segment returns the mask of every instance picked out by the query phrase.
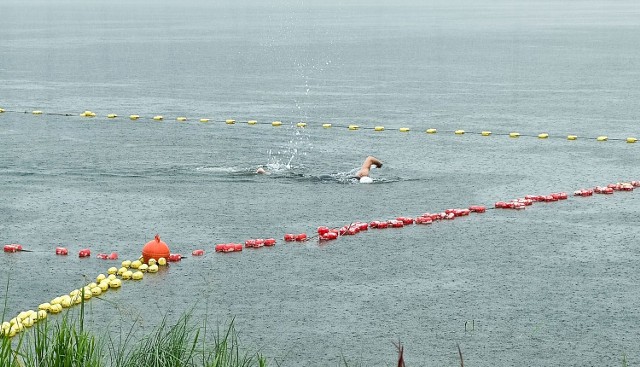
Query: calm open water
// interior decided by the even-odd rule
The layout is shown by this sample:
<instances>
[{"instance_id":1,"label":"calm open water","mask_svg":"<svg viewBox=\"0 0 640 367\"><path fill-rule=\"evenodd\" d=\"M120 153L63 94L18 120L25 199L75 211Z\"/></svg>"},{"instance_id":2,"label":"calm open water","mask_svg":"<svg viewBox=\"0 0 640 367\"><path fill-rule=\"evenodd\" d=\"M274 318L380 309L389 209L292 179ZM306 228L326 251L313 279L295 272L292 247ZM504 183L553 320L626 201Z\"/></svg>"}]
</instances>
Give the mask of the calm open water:
<instances>
[{"instance_id":1,"label":"calm open water","mask_svg":"<svg viewBox=\"0 0 640 367\"><path fill-rule=\"evenodd\" d=\"M392 366L398 339L404 344L409 366L457 366L459 343L467 366L611 366L640 363L638 240L640 193L623 193L535 205L524 211L495 211L426 226L368 232L329 243L285 244L281 239L285 232L313 234L318 225L339 226L358 220L388 219L521 197L640 179L638 145L620 141L598 142L582 138L639 136L637 114L640 108L640 5L633 1L528 2L524 1L461 1L384 3L323 1L231 2L112 1L104 3L5 0L0 8L0 107L11 110L73 113L72 117L7 113L0 115L0 243L18 243L35 252L0 255L0 285L8 284L7 314L13 315L64 294L119 263L75 257L79 248L90 247L94 253L118 251L122 260L138 257L142 246L158 232L176 254L204 247L205 257L190 257L164 271L90 301L90 323L97 329L137 323L143 329L193 308L194 315L222 325L234 317L243 347L261 351L279 366L337 366L343 358L367 366ZM277 247L224 255L213 253L213 245L259 237L278 237ZM345 177L371 153L386 164L373 172L374 185L355 185ZM444 133L457 130L581 136L578 141ZM323 122L387 127L386 132L319 128ZM227 118L268 123L263 125L224 125ZM264 164L274 171L269 177L252 175L254 168ZM55 257L54 246L68 246L71 256ZM76 116L86 109L99 114L93 120ZM125 117L132 113L147 117L135 123ZM273 119L285 122L280 129L268 125ZM299 120L310 123L306 130L294 127ZM174 122L177 115L190 117L187 123ZM162 123L148 119L157 114L166 116ZM218 122L207 124L196 122L205 116ZM424 134L426 128L440 129L437 135ZM116 113L122 117L107 121L107 113Z\"/></svg>"}]
</instances>

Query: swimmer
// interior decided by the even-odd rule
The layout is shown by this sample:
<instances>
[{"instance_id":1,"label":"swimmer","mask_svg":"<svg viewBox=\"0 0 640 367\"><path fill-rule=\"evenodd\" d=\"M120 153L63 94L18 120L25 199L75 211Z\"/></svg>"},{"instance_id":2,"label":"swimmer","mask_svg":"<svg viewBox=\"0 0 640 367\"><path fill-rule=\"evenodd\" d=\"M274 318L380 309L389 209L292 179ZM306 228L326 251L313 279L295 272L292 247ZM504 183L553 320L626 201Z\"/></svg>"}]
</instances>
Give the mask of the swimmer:
<instances>
[{"instance_id":1,"label":"swimmer","mask_svg":"<svg viewBox=\"0 0 640 367\"><path fill-rule=\"evenodd\" d=\"M261 167L258 167L258 169L256 171L257 174L262 175L269 175L272 173L268 171Z\"/></svg>"},{"instance_id":2,"label":"swimmer","mask_svg":"<svg viewBox=\"0 0 640 367\"><path fill-rule=\"evenodd\" d=\"M360 170L357 172L356 177L359 178L361 183L372 183L373 181L369 176L370 170L372 166L379 168L383 165L381 161L376 158L372 156L368 156L365 160Z\"/></svg>"}]
</instances>

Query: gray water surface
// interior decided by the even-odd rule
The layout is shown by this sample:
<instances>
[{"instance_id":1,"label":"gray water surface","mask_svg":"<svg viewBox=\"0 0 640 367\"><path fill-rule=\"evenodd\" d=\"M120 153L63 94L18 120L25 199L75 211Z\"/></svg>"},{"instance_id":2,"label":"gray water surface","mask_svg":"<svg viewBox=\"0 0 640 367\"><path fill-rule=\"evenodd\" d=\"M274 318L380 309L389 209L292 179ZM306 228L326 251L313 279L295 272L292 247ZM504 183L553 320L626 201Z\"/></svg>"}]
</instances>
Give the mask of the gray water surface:
<instances>
[{"instance_id":1,"label":"gray water surface","mask_svg":"<svg viewBox=\"0 0 640 367\"><path fill-rule=\"evenodd\" d=\"M284 1L280 3L167 1L89 3L9 0L0 5L0 107L11 111L70 113L74 116L0 113L0 243L18 243L35 252L0 255L0 284L9 284L6 313L12 315L64 294L120 262L76 258L77 251L88 246L94 253L118 251L121 260L137 258L143 245L158 232L176 254L205 248L205 257L189 257L161 272L90 301L90 323L98 330L137 323L144 328L193 309L194 316L223 324L234 318L243 346L266 354L274 366L337 366L343 358L367 366L393 366L397 340L405 345L405 359L410 366L457 366L459 343L467 366L612 366L639 363L638 192L537 204L523 211L494 211L430 225L373 231L321 245L314 241L292 244L282 242L284 233L313 233L319 225L338 227L355 221L383 220L537 194L574 190L639 178L637 145L615 140L638 135L640 6L633 1L513 2L402 2L396 5L365 2ZM214 244L277 237L277 247L232 254L214 254ZM368 154L382 159L384 168L373 170L374 185L357 185L347 178ZM386 127L385 132L339 128L350 124ZM494 132L493 136L451 134L457 129ZM260 121L258 126L223 124L228 119ZM55 257L55 246L69 247L69 257ZM513 131L527 135L514 140L497 134ZM270 167L271 175L253 175L259 165ZM92 119L77 116L86 109L99 115ZM608 134L608 143L586 139ZM553 136L545 141L534 137L543 131ZM132 113L145 117L135 123L127 118ZM424 134L426 128L438 128L438 135ZM567 134L578 134L577 142L563 139ZM154 115L166 116L162 123L149 120ZM306 130L294 127L300 120L309 124ZM276 119L284 122L280 129L269 125ZM188 122L176 123L176 116L188 116ZM205 116L215 122L198 123Z\"/></svg>"}]
</instances>

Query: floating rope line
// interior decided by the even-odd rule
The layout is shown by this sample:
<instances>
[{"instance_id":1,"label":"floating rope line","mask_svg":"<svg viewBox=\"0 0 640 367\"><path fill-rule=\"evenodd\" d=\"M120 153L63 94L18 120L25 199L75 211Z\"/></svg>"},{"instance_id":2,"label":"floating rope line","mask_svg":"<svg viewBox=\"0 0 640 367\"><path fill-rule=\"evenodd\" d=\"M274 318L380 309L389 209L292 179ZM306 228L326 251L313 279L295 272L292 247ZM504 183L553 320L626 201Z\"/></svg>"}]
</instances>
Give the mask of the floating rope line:
<instances>
[{"instance_id":1,"label":"floating rope line","mask_svg":"<svg viewBox=\"0 0 640 367\"><path fill-rule=\"evenodd\" d=\"M522 134L518 132L511 132L507 133L501 132L494 133L490 131L441 130L440 133L445 133L459 135L479 135L487 137L492 135L499 136L506 136L516 139L520 137L531 137L541 139L555 139L578 140L578 135L552 135L547 133L531 134ZM171 119L182 123L190 121L197 121L201 123L223 123L227 125L235 125L236 123L250 125L270 125L274 127L278 127L283 126L283 122L278 120L270 122L260 122L257 120L241 120L229 119L221 120L204 117L196 119L191 119L184 116L179 116ZM333 128L346 129L351 131L364 130L368 130L378 132L383 132L388 130L383 126L362 126L354 124L313 123L298 122L294 125L299 128L321 127L325 129ZM19 110L7 110L0 108L0 114L4 113L31 114L35 116L43 115L48 116L76 117L91 118L98 118L97 114L88 110L81 113L47 112L40 110L25 111ZM603 142L611 140L614 141L623 141L629 143L635 143L639 140L635 137L619 138L610 138L605 135L594 137L582 137L581 139L598 141ZM165 121L164 115L142 116L135 114L130 114L127 118L133 121L144 120L156 121L157 122ZM117 119L121 117L113 112L104 116L108 119ZM408 133L413 130L409 127L401 127L396 130L403 133ZM435 134L440 131L434 128L425 129L426 134ZM292 121L289 126L294 124Z\"/></svg>"},{"instance_id":2,"label":"floating rope line","mask_svg":"<svg viewBox=\"0 0 640 367\"><path fill-rule=\"evenodd\" d=\"M145 264L142 255L137 261L124 260L120 268L108 267L107 274L99 274L94 281L69 293L55 298L38 306L38 311L30 310L21 312L15 317L0 325L0 337L12 337L29 328L39 321L47 318L49 314L57 314L63 310L88 301L93 297L98 297L110 289L120 288L125 280L142 280L145 273L154 273L159 271L158 265L166 265L166 258L150 259ZM317 235L308 238L305 233L295 234L288 233L284 235L284 242L307 242L315 238L319 244L336 240L343 236L352 236L369 229L402 228L409 225L428 224L443 220L453 220L458 217L468 216L472 213L480 214L492 209L502 209L523 210L527 207L539 202L554 202L569 199L567 192L557 192L546 195L529 195L508 201L498 201L491 207L473 205L463 209L447 209L441 212L421 214L415 217L398 217L393 220L364 222L355 221L339 228L332 228L321 226L317 228ZM573 197L588 197L597 194L610 195L617 191L631 191L640 186L640 181L630 181L574 191ZM252 239L245 241L244 248L274 247L277 241L273 238L267 239ZM243 251L243 245L239 243L215 244L215 251L226 253ZM4 245L4 253L26 252L19 244ZM169 254L169 261L177 262L185 257L179 254ZM104 260L117 259L117 252L112 254L98 257ZM56 247L56 255L67 255L68 251L64 248ZM90 249L81 249L79 257L90 257ZM192 256L204 256L204 249L193 250Z\"/></svg>"}]
</instances>

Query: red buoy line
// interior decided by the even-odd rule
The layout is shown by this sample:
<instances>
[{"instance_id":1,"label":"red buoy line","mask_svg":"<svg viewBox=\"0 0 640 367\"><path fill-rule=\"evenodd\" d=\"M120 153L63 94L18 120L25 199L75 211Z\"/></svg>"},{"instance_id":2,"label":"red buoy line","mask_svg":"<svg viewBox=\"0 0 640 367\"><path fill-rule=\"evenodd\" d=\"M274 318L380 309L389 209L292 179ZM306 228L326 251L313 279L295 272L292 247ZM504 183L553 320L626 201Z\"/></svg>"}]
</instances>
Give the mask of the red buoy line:
<instances>
[{"instance_id":1,"label":"red buoy line","mask_svg":"<svg viewBox=\"0 0 640 367\"><path fill-rule=\"evenodd\" d=\"M409 225L418 224L431 224L441 220L452 220L458 217L467 216L473 213L479 214L491 209L507 209L520 210L539 202L552 202L569 199L569 195L565 192L555 192L547 195L528 195L507 201L498 201L489 207L481 205L472 205L467 208L450 208L441 212L431 213L427 212L414 217L398 217L386 220L373 220L369 222L355 221L336 228L331 228L327 226L318 226L316 235L308 237L306 233L285 233L283 237L284 242L307 242L317 238L319 242L333 241L342 236L352 236L369 229L402 228ZM248 239L241 243L223 243L214 245L214 251L222 253L240 252L245 248L257 249L263 247L273 247L277 242L275 238ZM610 195L617 191L633 191L635 187L640 187L640 181L631 181L590 188L579 189L573 192L573 196L586 197L596 194ZM21 244L9 244L4 246L4 253L32 252L28 250L24 250ZM165 257L170 261L180 261L184 256L177 254L169 254L166 245L162 246L164 252L155 256ZM117 251L110 254L98 254L96 258L106 260L118 260ZM68 249L64 247L55 247L55 255L68 255ZM79 251L78 257L91 257L91 251L88 247ZM205 249L197 249L192 251L192 256L197 257L205 255ZM147 245L163 244L157 236L156 241L151 241ZM153 258L153 254L146 256Z\"/></svg>"},{"instance_id":2,"label":"red buoy line","mask_svg":"<svg viewBox=\"0 0 640 367\"><path fill-rule=\"evenodd\" d=\"M95 281L38 306L38 311L30 310L21 312L15 317L0 324L0 336L12 337L52 314L56 314L67 308L87 301L94 296L98 296L107 290L120 288L123 280L141 280L145 273L158 273L158 266L166 265L166 261L176 262L185 257L180 254L170 253L168 245L156 235L154 240L147 243L142 250L142 256L136 261L124 260L120 269L112 267L107 270L108 276L101 274L97 276ZM473 205L466 208L453 208L435 213L423 213L415 217L399 217L387 220L375 220L368 222L356 221L338 228L323 226L317 227L317 236L308 237L305 233L287 233L283 236L284 242L305 242L317 238L319 244L336 240L343 236L352 236L371 229L401 228L414 224L429 225L442 220L453 220L458 217L468 216L472 213L481 214L490 209L505 209L520 210L539 202L552 202L569 199L567 192L555 192L548 195L528 195L507 201L498 201L491 207L480 205ZM625 182L576 190L572 195L578 197L588 197L597 194L610 195L617 191L631 191L640 186L640 181ZM217 244L214 248L217 253L239 252L246 248L273 247L277 242L275 238L260 239L247 239L244 244L238 243ZM30 252L18 244L4 245L4 253ZM109 255L99 253L97 257L104 260L117 260L118 254L114 252ZM68 255L68 250L63 247L55 247L55 255ZM79 257L90 257L92 251L88 248L79 250ZM205 249L197 249L192 252L192 257L204 256Z\"/></svg>"}]
</instances>

